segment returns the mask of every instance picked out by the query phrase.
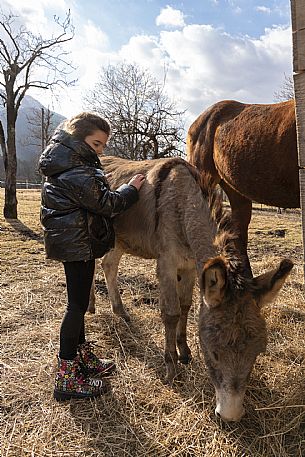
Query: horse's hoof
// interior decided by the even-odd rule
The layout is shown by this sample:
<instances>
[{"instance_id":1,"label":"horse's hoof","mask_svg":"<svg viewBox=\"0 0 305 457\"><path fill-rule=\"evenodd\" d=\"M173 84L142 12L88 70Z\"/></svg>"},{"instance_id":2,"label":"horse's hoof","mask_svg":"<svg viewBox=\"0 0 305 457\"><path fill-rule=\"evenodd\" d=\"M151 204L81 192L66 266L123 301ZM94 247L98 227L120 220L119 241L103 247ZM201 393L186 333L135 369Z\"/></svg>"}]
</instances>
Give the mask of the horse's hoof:
<instances>
[{"instance_id":1,"label":"horse's hoof","mask_svg":"<svg viewBox=\"0 0 305 457\"><path fill-rule=\"evenodd\" d=\"M95 314L96 312L95 307L93 308L88 308L88 312L91 314Z\"/></svg>"}]
</instances>

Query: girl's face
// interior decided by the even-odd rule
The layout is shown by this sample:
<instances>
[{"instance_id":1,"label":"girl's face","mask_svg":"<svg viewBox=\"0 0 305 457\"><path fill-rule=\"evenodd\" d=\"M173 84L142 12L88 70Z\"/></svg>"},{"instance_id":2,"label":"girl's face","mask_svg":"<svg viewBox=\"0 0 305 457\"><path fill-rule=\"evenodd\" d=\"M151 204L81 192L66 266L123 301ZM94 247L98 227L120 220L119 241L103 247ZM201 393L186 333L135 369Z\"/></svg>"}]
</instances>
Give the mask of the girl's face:
<instances>
[{"instance_id":1,"label":"girl's face","mask_svg":"<svg viewBox=\"0 0 305 457\"><path fill-rule=\"evenodd\" d=\"M93 133L85 137L84 141L99 155L101 155L106 145L108 138L108 136L104 131L100 130L95 130Z\"/></svg>"}]
</instances>

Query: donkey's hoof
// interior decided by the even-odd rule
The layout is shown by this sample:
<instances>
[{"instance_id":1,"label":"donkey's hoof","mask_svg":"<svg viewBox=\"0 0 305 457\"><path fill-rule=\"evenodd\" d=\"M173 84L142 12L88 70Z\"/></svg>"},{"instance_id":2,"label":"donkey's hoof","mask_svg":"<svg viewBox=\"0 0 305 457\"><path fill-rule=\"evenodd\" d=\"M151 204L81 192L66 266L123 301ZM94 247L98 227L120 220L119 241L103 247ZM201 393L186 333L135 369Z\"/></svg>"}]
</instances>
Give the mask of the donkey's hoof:
<instances>
[{"instance_id":1,"label":"donkey's hoof","mask_svg":"<svg viewBox=\"0 0 305 457\"><path fill-rule=\"evenodd\" d=\"M169 387L173 387L174 380L175 379L171 377L170 379L168 376L164 379L164 384Z\"/></svg>"},{"instance_id":2,"label":"donkey's hoof","mask_svg":"<svg viewBox=\"0 0 305 457\"><path fill-rule=\"evenodd\" d=\"M88 310L89 313L91 314L95 314L96 312L96 310L94 306L93 307L89 307Z\"/></svg>"},{"instance_id":3,"label":"donkey's hoof","mask_svg":"<svg viewBox=\"0 0 305 457\"><path fill-rule=\"evenodd\" d=\"M172 388L173 388L177 385L180 385L182 381L181 373L178 374L177 374L172 378L165 377L164 384L169 387Z\"/></svg>"},{"instance_id":4,"label":"donkey's hoof","mask_svg":"<svg viewBox=\"0 0 305 457\"><path fill-rule=\"evenodd\" d=\"M131 320L131 318L127 311L126 311L123 309L119 310L113 310L114 314L121 318L126 322L130 322Z\"/></svg>"},{"instance_id":5,"label":"donkey's hoof","mask_svg":"<svg viewBox=\"0 0 305 457\"><path fill-rule=\"evenodd\" d=\"M121 314L120 313L120 317L126 322L130 322L131 320L131 319L130 315L126 312L125 312Z\"/></svg>"},{"instance_id":6,"label":"donkey's hoof","mask_svg":"<svg viewBox=\"0 0 305 457\"><path fill-rule=\"evenodd\" d=\"M190 363L192 360L192 356L191 354L187 354L185 355L180 355L178 358L179 362L186 365Z\"/></svg>"},{"instance_id":7,"label":"donkey's hoof","mask_svg":"<svg viewBox=\"0 0 305 457\"><path fill-rule=\"evenodd\" d=\"M167 374L166 378L165 379L164 384L170 386L168 387L173 387L174 383L182 381L181 380L181 372L175 371L176 372Z\"/></svg>"}]
</instances>

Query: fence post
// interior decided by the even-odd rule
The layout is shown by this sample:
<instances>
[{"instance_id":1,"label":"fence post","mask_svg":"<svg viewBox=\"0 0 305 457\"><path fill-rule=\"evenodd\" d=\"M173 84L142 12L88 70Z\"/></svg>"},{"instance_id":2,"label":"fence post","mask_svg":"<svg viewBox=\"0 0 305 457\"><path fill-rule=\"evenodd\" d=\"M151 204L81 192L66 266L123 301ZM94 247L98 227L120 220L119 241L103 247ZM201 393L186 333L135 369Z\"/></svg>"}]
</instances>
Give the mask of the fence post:
<instances>
[{"instance_id":1,"label":"fence post","mask_svg":"<svg viewBox=\"0 0 305 457\"><path fill-rule=\"evenodd\" d=\"M291 0L292 33L293 45L293 72L295 99L296 122L298 155L299 173L300 189L300 199L302 218L303 252L303 267L304 279L305 277L305 192L305 0Z\"/></svg>"}]
</instances>

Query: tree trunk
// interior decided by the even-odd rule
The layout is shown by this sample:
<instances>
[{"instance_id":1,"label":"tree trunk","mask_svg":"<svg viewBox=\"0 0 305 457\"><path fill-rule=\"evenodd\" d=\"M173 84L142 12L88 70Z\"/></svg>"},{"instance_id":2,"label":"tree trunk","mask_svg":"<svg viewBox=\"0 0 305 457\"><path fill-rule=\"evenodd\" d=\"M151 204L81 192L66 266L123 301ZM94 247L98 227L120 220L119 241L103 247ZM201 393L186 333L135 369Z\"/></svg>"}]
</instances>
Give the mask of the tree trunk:
<instances>
[{"instance_id":1,"label":"tree trunk","mask_svg":"<svg viewBox=\"0 0 305 457\"><path fill-rule=\"evenodd\" d=\"M4 168L6 167L7 157L7 153L6 149L5 138L3 126L1 120L0 121L0 145L3 157L4 164Z\"/></svg>"},{"instance_id":2,"label":"tree trunk","mask_svg":"<svg viewBox=\"0 0 305 457\"><path fill-rule=\"evenodd\" d=\"M15 109L11 107L8 102L7 107L7 159L5 162L5 200L3 213L5 218L10 219L17 219L17 207L16 184L17 165L16 150L15 128L16 124L16 116Z\"/></svg>"}]
</instances>

